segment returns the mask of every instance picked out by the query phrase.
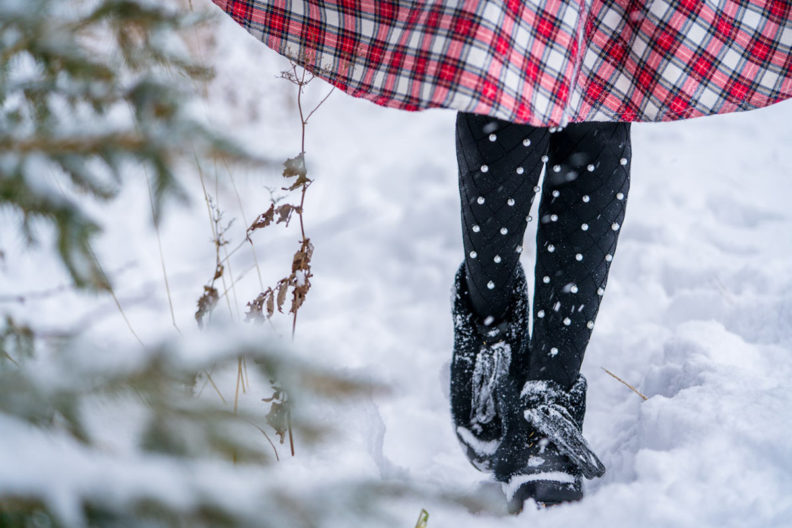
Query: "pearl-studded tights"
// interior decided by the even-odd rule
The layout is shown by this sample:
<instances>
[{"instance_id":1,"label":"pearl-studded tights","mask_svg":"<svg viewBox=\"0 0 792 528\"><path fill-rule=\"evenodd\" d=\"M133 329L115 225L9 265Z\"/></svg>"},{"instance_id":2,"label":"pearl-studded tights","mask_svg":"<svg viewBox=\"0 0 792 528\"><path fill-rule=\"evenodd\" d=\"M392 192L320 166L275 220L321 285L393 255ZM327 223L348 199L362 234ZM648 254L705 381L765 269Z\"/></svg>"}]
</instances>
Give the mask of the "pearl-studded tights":
<instances>
[{"instance_id":1,"label":"pearl-studded tights","mask_svg":"<svg viewBox=\"0 0 792 528\"><path fill-rule=\"evenodd\" d=\"M602 298L625 212L629 183L631 148L629 123L574 123L558 130L511 123L485 116L460 112L457 116L456 138L467 283L474 310L487 324L496 324L506 311L515 270L522 250L523 239L534 196L541 191L536 240L535 288L532 314L533 328L527 357L514 357L513 366L525 379L551 379L569 388L576 380ZM544 167L545 175L541 189L537 186Z\"/></svg>"}]
</instances>

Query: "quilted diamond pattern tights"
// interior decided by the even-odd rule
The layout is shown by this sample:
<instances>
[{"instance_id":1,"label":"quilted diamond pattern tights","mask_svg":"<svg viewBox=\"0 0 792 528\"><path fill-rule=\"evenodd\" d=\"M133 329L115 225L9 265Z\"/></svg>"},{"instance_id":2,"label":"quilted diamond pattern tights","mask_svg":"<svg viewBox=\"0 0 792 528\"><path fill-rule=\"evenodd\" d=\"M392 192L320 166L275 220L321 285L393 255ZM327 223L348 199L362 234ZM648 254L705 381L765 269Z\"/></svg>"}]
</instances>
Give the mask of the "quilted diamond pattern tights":
<instances>
[{"instance_id":1,"label":"quilted diamond pattern tights","mask_svg":"<svg viewBox=\"0 0 792 528\"><path fill-rule=\"evenodd\" d=\"M541 192L536 240L537 248L530 351L527 357L515 358L514 366L525 379L550 379L570 388L577 377L602 298L624 217L629 185L631 149L629 123L593 122L570 124L558 130L521 125L484 116L460 112L457 116L456 139L467 282L474 310L489 324L496 324L506 311L515 268L518 262L534 196ZM543 168L546 168L541 189L538 185Z\"/></svg>"}]
</instances>

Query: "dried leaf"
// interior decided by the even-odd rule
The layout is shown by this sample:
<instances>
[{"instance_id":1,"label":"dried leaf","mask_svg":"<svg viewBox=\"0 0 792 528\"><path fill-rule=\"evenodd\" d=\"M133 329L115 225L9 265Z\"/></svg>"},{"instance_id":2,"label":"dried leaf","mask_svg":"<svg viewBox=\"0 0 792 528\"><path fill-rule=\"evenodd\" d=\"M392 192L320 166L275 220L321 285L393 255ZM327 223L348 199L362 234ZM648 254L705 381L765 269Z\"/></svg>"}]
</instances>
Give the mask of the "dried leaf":
<instances>
[{"instance_id":1,"label":"dried leaf","mask_svg":"<svg viewBox=\"0 0 792 528\"><path fill-rule=\"evenodd\" d=\"M286 295L291 281L291 277L282 279L278 282L277 289L277 304L279 312L283 313L283 306L285 302Z\"/></svg>"},{"instance_id":2,"label":"dried leaf","mask_svg":"<svg viewBox=\"0 0 792 528\"><path fill-rule=\"evenodd\" d=\"M273 292L271 288L266 288L268 289L262 292L251 302L247 303L248 309L246 313L246 321L254 320L255 321L261 321L265 320L263 311L265 306L267 307L267 318L271 317L274 310L271 310L269 304L273 296Z\"/></svg>"},{"instance_id":3,"label":"dried leaf","mask_svg":"<svg viewBox=\"0 0 792 528\"><path fill-rule=\"evenodd\" d=\"M224 272L224 267L222 264L218 263L216 267L215 273L213 279L213 281L218 279L221 278Z\"/></svg>"},{"instance_id":4,"label":"dried leaf","mask_svg":"<svg viewBox=\"0 0 792 528\"><path fill-rule=\"evenodd\" d=\"M274 297L272 294L272 290L268 288L267 302L266 300L267 318L271 318L274 313Z\"/></svg>"},{"instance_id":5,"label":"dried leaf","mask_svg":"<svg viewBox=\"0 0 792 528\"><path fill-rule=\"evenodd\" d=\"M283 189L294 190L303 185L310 183L310 181L307 177L307 173L304 158L304 152L295 157L287 159L284 163L283 178L297 178L293 184L289 187Z\"/></svg>"},{"instance_id":6,"label":"dried leaf","mask_svg":"<svg viewBox=\"0 0 792 528\"><path fill-rule=\"evenodd\" d=\"M276 433L279 437L281 445L283 444L289 428L289 419L290 409L287 394L281 389L275 386L273 396L269 398L263 398L262 401L272 403L270 410L266 416L266 420L269 425L274 428Z\"/></svg>"},{"instance_id":7,"label":"dried leaf","mask_svg":"<svg viewBox=\"0 0 792 528\"><path fill-rule=\"evenodd\" d=\"M293 258L292 272L299 270L310 270L310 263L314 247L310 242L310 239L305 239L301 244L300 249L295 254Z\"/></svg>"},{"instance_id":8,"label":"dried leaf","mask_svg":"<svg viewBox=\"0 0 792 528\"><path fill-rule=\"evenodd\" d=\"M293 294L292 305L289 313L296 313L304 302L307 294L310 288L310 283L306 281L306 285L302 287L294 287Z\"/></svg>"},{"instance_id":9,"label":"dried leaf","mask_svg":"<svg viewBox=\"0 0 792 528\"><path fill-rule=\"evenodd\" d=\"M294 212L301 213L301 207L288 204L284 204L276 209L278 216L276 223L285 223L285 226L288 227L288 225Z\"/></svg>"},{"instance_id":10,"label":"dried leaf","mask_svg":"<svg viewBox=\"0 0 792 528\"><path fill-rule=\"evenodd\" d=\"M218 292L214 287L204 285L204 292L198 300L198 308L195 314L195 318L200 328L203 327L203 320L205 316L211 312L219 300L219 296Z\"/></svg>"},{"instance_id":11,"label":"dried leaf","mask_svg":"<svg viewBox=\"0 0 792 528\"><path fill-rule=\"evenodd\" d=\"M252 232L258 229L264 228L271 224L274 219L275 208L275 204L273 203L266 212L260 214L252 224L247 228L246 233L246 237L249 241L251 236Z\"/></svg>"}]
</instances>

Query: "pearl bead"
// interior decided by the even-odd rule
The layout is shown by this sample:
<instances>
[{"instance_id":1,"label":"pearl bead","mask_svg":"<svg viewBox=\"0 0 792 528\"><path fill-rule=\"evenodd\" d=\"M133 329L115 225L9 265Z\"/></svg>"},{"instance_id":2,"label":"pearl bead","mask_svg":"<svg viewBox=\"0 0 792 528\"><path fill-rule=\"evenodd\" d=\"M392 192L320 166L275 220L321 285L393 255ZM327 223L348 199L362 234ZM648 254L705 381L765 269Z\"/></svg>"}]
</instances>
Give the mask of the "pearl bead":
<instances>
[{"instance_id":1,"label":"pearl bead","mask_svg":"<svg viewBox=\"0 0 792 528\"><path fill-rule=\"evenodd\" d=\"M533 192L535 193L539 192L540 188L539 186L534 186L533 188Z\"/></svg>"},{"instance_id":2,"label":"pearl bead","mask_svg":"<svg viewBox=\"0 0 792 528\"><path fill-rule=\"evenodd\" d=\"M595 169L595 165L593 164L589 164L588 166L587 164L587 169L589 172L593 172Z\"/></svg>"},{"instance_id":3,"label":"pearl bead","mask_svg":"<svg viewBox=\"0 0 792 528\"><path fill-rule=\"evenodd\" d=\"M510 206L514 206L515 204L515 200L513 198L509 198L507 201L507 205Z\"/></svg>"},{"instance_id":4,"label":"pearl bead","mask_svg":"<svg viewBox=\"0 0 792 528\"><path fill-rule=\"evenodd\" d=\"M553 172L555 173L559 173L561 170L561 166L559 165L554 165L552 168Z\"/></svg>"},{"instance_id":5,"label":"pearl bead","mask_svg":"<svg viewBox=\"0 0 792 528\"><path fill-rule=\"evenodd\" d=\"M505 235L508 233L508 229L506 227L502 227L500 230L500 234Z\"/></svg>"},{"instance_id":6,"label":"pearl bead","mask_svg":"<svg viewBox=\"0 0 792 528\"><path fill-rule=\"evenodd\" d=\"M578 261L582 261L583 259L583 255L579 253L578 252L575 256L576 260Z\"/></svg>"},{"instance_id":7,"label":"pearl bead","mask_svg":"<svg viewBox=\"0 0 792 528\"><path fill-rule=\"evenodd\" d=\"M552 222L556 222L558 220L558 216L556 214L552 214L550 215L550 219Z\"/></svg>"},{"instance_id":8,"label":"pearl bead","mask_svg":"<svg viewBox=\"0 0 792 528\"><path fill-rule=\"evenodd\" d=\"M531 140L529 138L525 138L522 143L526 147L531 145Z\"/></svg>"},{"instance_id":9,"label":"pearl bead","mask_svg":"<svg viewBox=\"0 0 792 528\"><path fill-rule=\"evenodd\" d=\"M532 220L532 216L531 215L527 215L529 216L526 216L526 222L530 222Z\"/></svg>"},{"instance_id":10,"label":"pearl bead","mask_svg":"<svg viewBox=\"0 0 792 528\"><path fill-rule=\"evenodd\" d=\"M560 192L557 190L553 190L551 194L552 194L553 197L557 197L560 196Z\"/></svg>"},{"instance_id":11,"label":"pearl bead","mask_svg":"<svg viewBox=\"0 0 792 528\"><path fill-rule=\"evenodd\" d=\"M483 196L479 196L477 199L477 202L479 205L483 205L485 202L485 198Z\"/></svg>"},{"instance_id":12,"label":"pearl bead","mask_svg":"<svg viewBox=\"0 0 792 528\"><path fill-rule=\"evenodd\" d=\"M586 326L588 327L586 328L593 329L594 327L594 322L592 321L588 321Z\"/></svg>"},{"instance_id":13,"label":"pearl bead","mask_svg":"<svg viewBox=\"0 0 792 528\"><path fill-rule=\"evenodd\" d=\"M584 195L582 196L582 200L584 203L588 203L590 200L590 199L589 195Z\"/></svg>"},{"instance_id":14,"label":"pearl bead","mask_svg":"<svg viewBox=\"0 0 792 528\"><path fill-rule=\"evenodd\" d=\"M477 252L475 251L470 251L469 254L470 258L474 259L477 258Z\"/></svg>"},{"instance_id":15,"label":"pearl bead","mask_svg":"<svg viewBox=\"0 0 792 528\"><path fill-rule=\"evenodd\" d=\"M480 230L480 226L476 225L473 225L472 227L472 231L476 233L478 233Z\"/></svg>"},{"instance_id":16,"label":"pearl bead","mask_svg":"<svg viewBox=\"0 0 792 528\"><path fill-rule=\"evenodd\" d=\"M484 173L488 172L489 168L487 165L482 165L480 169L482 173Z\"/></svg>"},{"instance_id":17,"label":"pearl bead","mask_svg":"<svg viewBox=\"0 0 792 528\"><path fill-rule=\"evenodd\" d=\"M551 244L547 246L547 248L548 252L553 253L555 250L555 246Z\"/></svg>"},{"instance_id":18,"label":"pearl bead","mask_svg":"<svg viewBox=\"0 0 792 528\"><path fill-rule=\"evenodd\" d=\"M543 155L541 158L541 161L545 163L549 160L549 157L547 155Z\"/></svg>"},{"instance_id":19,"label":"pearl bead","mask_svg":"<svg viewBox=\"0 0 792 528\"><path fill-rule=\"evenodd\" d=\"M536 315L537 315L538 318L544 318L545 314L544 310L539 310Z\"/></svg>"},{"instance_id":20,"label":"pearl bead","mask_svg":"<svg viewBox=\"0 0 792 528\"><path fill-rule=\"evenodd\" d=\"M487 284L487 288L490 289L494 289L495 285L494 282L490 281Z\"/></svg>"},{"instance_id":21,"label":"pearl bead","mask_svg":"<svg viewBox=\"0 0 792 528\"><path fill-rule=\"evenodd\" d=\"M548 276L544 276L542 280L544 284L545 283L546 284L550 283L550 277Z\"/></svg>"},{"instance_id":22,"label":"pearl bead","mask_svg":"<svg viewBox=\"0 0 792 528\"><path fill-rule=\"evenodd\" d=\"M515 247L515 252L519 254L520 253L521 253L523 249L521 245L519 245Z\"/></svg>"},{"instance_id":23,"label":"pearl bead","mask_svg":"<svg viewBox=\"0 0 792 528\"><path fill-rule=\"evenodd\" d=\"M601 296L604 294L604 289L600 287L600 288L597 289L597 293L600 297Z\"/></svg>"},{"instance_id":24,"label":"pearl bead","mask_svg":"<svg viewBox=\"0 0 792 528\"><path fill-rule=\"evenodd\" d=\"M524 168L521 166L520 166L516 168L516 174L520 175L524 174Z\"/></svg>"},{"instance_id":25,"label":"pearl bead","mask_svg":"<svg viewBox=\"0 0 792 528\"><path fill-rule=\"evenodd\" d=\"M498 139L497 138L496 134L493 133L489 135L489 140L490 142L494 142Z\"/></svg>"},{"instance_id":26,"label":"pearl bead","mask_svg":"<svg viewBox=\"0 0 792 528\"><path fill-rule=\"evenodd\" d=\"M500 256L499 255L495 255L493 259L494 262L497 263L501 263L502 260Z\"/></svg>"},{"instance_id":27,"label":"pearl bead","mask_svg":"<svg viewBox=\"0 0 792 528\"><path fill-rule=\"evenodd\" d=\"M615 231L619 229L620 225L619 224L614 222L611 226L611 229Z\"/></svg>"},{"instance_id":28,"label":"pearl bead","mask_svg":"<svg viewBox=\"0 0 792 528\"><path fill-rule=\"evenodd\" d=\"M621 158L620 161L620 163L622 166L626 166L628 162L629 161L625 158Z\"/></svg>"},{"instance_id":29,"label":"pearl bead","mask_svg":"<svg viewBox=\"0 0 792 528\"><path fill-rule=\"evenodd\" d=\"M583 231L587 231L589 228L588 224L584 223L582 225L581 223L581 228Z\"/></svg>"},{"instance_id":30,"label":"pearl bead","mask_svg":"<svg viewBox=\"0 0 792 528\"><path fill-rule=\"evenodd\" d=\"M577 286L576 285L572 285L570 288L570 292L574 294L577 293L578 293L579 290Z\"/></svg>"},{"instance_id":31,"label":"pearl bead","mask_svg":"<svg viewBox=\"0 0 792 528\"><path fill-rule=\"evenodd\" d=\"M571 323L571 319L567 317L563 319L563 323L565 326L569 326Z\"/></svg>"},{"instance_id":32,"label":"pearl bead","mask_svg":"<svg viewBox=\"0 0 792 528\"><path fill-rule=\"evenodd\" d=\"M605 259L606 261L611 262L613 258L612 254L606 254Z\"/></svg>"},{"instance_id":33,"label":"pearl bead","mask_svg":"<svg viewBox=\"0 0 792 528\"><path fill-rule=\"evenodd\" d=\"M558 354L558 348L554 347L553 346L550 350L550 354L553 358L554 357Z\"/></svg>"},{"instance_id":34,"label":"pearl bead","mask_svg":"<svg viewBox=\"0 0 792 528\"><path fill-rule=\"evenodd\" d=\"M624 198L624 194L620 192L616 194L616 198L619 200L623 200Z\"/></svg>"}]
</instances>

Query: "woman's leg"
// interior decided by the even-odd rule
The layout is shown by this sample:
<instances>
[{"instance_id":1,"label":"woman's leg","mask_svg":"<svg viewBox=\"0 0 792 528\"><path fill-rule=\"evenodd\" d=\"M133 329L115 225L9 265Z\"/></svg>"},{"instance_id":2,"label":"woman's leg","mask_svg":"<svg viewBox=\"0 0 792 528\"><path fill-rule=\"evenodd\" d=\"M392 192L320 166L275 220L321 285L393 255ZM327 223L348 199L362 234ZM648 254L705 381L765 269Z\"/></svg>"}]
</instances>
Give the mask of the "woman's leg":
<instances>
[{"instance_id":1,"label":"woman's leg","mask_svg":"<svg viewBox=\"0 0 792 528\"><path fill-rule=\"evenodd\" d=\"M508 307L515 268L519 261L525 229L547 150L550 136L547 129L517 124L484 116L466 113L457 113L456 137L466 278L470 299L475 312L484 320L495 323L501 319Z\"/></svg>"},{"instance_id":2,"label":"woman's leg","mask_svg":"<svg viewBox=\"0 0 792 528\"><path fill-rule=\"evenodd\" d=\"M503 386L513 394L507 400L518 402L516 412L504 413L504 436L492 462L495 478L502 482L511 510L518 511L527 497L548 504L581 499L583 478L600 477L606 470L582 436L586 383L579 371L599 307L624 215L629 183L630 154L629 123L582 123L570 125L550 137L548 161L539 205L532 334L529 346L528 367L520 372L516 384Z\"/></svg>"},{"instance_id":3,"label":"woman's leg","mask_svg":"<svg viewBox=\"0 0 792 528\"><path fill-rule=\"evenodd\" d=\"M622 226L629 187L631 150L629 123L603 123L592 122L570 124L560 132L550 135L549 159L540 202L537 236L537 252L531 352L528 380L554 380L567 390L575 383L605 289L609 270Z\"/></svg>"},{"instance_id":4,"label":"woman's leg","mask_svg":"<svg viewBox=\"0 0 792 528\"><path fill-rule=\"evenodd\" d=\"M524 371L529 322L527 289L525 275L519 262L524 231L548 146L549 134L546 130L472 114L458 113L456 131L465 261L456 274L453 309L454 339L450 390L451 412L457 436L469 460L480 470L492 469L492 457L504 434L503 420L514 411L514 403L503 397L502 384L510 381L509 372Z\"/></svg>"}]
</instances>

